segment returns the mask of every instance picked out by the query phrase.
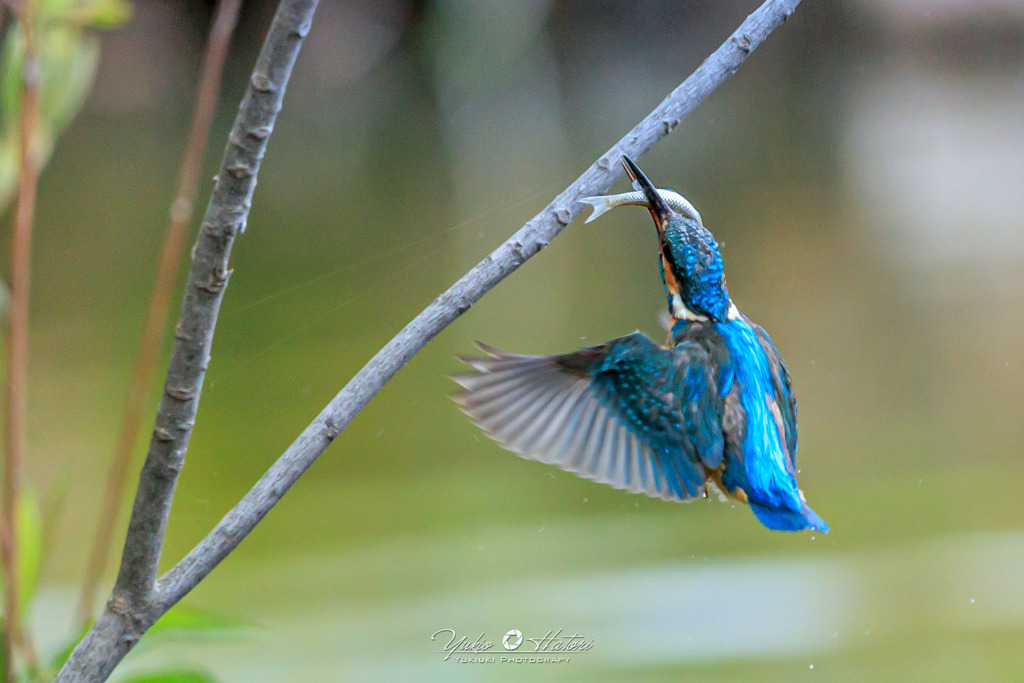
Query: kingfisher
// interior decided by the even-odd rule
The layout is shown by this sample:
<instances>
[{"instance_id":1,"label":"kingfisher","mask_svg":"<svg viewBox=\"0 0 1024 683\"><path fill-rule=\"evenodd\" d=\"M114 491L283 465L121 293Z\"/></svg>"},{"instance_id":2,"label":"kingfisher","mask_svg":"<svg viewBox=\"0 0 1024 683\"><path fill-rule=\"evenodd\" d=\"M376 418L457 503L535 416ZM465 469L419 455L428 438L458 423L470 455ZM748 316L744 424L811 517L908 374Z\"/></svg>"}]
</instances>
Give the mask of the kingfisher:
<instances>
[{"instance_id":1,"label":"kingfisher","mask_svg":"<svg viewBox=\"0 0 1024 683\"><path fill-rule=\"evenodd\" d=\"M490 438L526 459L548 463L585 478L631 492L682 502L708 496L709 489L747 505L763 525L771 530L828 532L828 525L807 504L796 480L797 408L791 378L782 357L768 333L740 312L729 296L720 248L692 205L675 192L657 189L630 157L623 155L622 164L636 192L580 200L594 207L592 218L618 205L646 205L656 226L659 248L659 267L667 296L670 328L667 344L662 347L640 331L571 353L541 356L518 355L478 343L486 357L462 357L476 372L453 378L465 390L454 399Z\"/></svg>"}]
</instances>

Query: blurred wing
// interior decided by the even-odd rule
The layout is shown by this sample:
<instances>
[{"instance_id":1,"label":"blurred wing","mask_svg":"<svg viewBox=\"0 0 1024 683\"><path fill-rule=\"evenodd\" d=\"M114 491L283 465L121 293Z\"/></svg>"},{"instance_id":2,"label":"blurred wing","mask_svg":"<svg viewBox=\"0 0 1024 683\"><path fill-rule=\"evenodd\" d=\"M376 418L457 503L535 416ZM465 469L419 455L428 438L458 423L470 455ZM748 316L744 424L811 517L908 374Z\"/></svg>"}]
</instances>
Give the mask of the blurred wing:
<instances>
[{"instance_id":1,"label":"blurred wing","mask_svg":"<svg viewBox=\"0 0 1024 683\"><path fill-rule=\"evenodd\" d=\"M688 500L701 494L706 477L704 464L684 425L683 394L693 349L662 349L641 333L637 333L570 354L547 356L521 356L480 345L489 358L462 358L478 372L454 378L466 391L455 398L465 412L494 440L525 458L554 465L585 478L630 491L671 500ZM719 417L717 459L721 460L721 430Z\"/></svg>"}]
</instances>

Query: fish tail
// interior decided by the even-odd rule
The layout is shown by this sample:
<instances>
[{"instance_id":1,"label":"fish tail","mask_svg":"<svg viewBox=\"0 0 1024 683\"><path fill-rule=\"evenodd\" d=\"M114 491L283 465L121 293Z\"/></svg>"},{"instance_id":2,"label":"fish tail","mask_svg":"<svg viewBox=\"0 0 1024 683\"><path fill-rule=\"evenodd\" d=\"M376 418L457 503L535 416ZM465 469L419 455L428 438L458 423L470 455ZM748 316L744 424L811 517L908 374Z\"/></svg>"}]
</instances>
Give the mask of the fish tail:
<instances>
[{"instance_id":1,"label":"fish tail","mask_svg":"<svg viewBox=\"0 0 1024 683\"><path fill-rule=\"evenodd\" d=\"M589 223L602 215L615 206L610 200L611 196L589 196L578 199L580 203L590 205L593 209L593 213L583 222Z\"/></svg>"}]
</instances>

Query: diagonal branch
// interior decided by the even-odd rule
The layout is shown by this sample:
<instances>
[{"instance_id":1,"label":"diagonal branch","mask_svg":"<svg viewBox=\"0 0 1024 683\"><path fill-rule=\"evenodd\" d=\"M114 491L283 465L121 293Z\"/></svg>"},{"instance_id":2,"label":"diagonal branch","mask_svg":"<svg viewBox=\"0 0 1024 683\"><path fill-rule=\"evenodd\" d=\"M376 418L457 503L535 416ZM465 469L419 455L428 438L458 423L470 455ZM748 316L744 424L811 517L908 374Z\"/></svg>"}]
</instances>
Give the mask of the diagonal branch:
<instances>
[{"instance_id":1,"label":"diagonal branch","mask_svg":"<svg viewBox=\"0 0 1024 683\"><path fill-rule=\"evenodd\" d=\"M230 139L221 172L196 245L174 351L150 451L142 473L117 584L102 616L75 649L57 681L103 680L153 622L191 590L241 542L378 391L432 338L560 233L580 210L578 198L606 191L619 175L618 159L622 153L639 156L672 131L687 114L740 67L748 55L793 12L800 0L766 0L700 67L645 118L530 221L447 290L383 347L324 409L243 498L193 550L158 581L154 577L171 500L192 425L220 301L229 275L227 261L234 236L243 229L257 169L292 64L317 0L282 0Z\"/></svg>"},{"instance_id":2,"label":"diagonal branch","mask_svg":"<svg viewBox=\"0 0 1024 683\"><path fill-rule=\"evenodd\" d=\"M767 0L688 78L656 108L531 220L442 294L383 347L331 401L233 509L218 524L191 552L161 578L156 587L166 610L190 591L240 543L371 399L420 349L491 289L557 236L581 210L578 198L605 192L621 173L619 162L622 152L637 157L675 129L681 120L740 67L748 55L794 11L800 0Z\"/></svg>"}]
</instances>

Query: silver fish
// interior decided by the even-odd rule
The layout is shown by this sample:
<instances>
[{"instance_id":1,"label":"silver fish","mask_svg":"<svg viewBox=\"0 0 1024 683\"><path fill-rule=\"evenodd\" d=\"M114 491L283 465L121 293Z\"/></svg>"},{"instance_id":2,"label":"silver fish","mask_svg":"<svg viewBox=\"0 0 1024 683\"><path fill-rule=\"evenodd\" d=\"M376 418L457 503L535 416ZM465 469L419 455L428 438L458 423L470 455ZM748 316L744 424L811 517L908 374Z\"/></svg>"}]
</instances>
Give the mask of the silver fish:
<instances>
[{"instance_id":1,"label":"silver fish","mask_svg":"<svg viewBox=\"0 0 1024 683\"><path fill-rule=\"evenodd\" d=\"M592 196L579 199L580 203L588 204L594 209L591 215L586 219L585 223L589 223L613 208L621 206L649 206L642 192L634 191L614 195ZM685 217L692 219L702 225L702 220L700 214L689 201L674 191L665 189L656 190L671 208Z\"/></svg>"}]
</instances>

